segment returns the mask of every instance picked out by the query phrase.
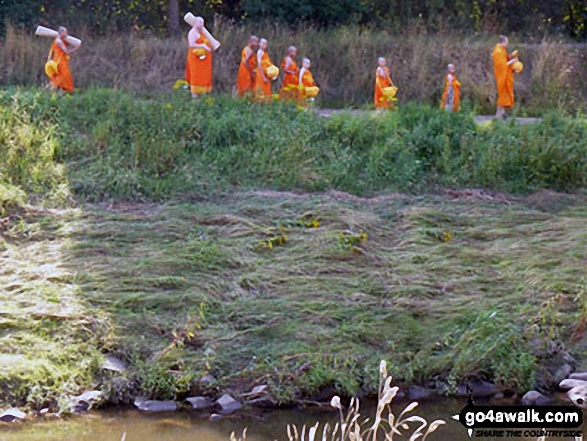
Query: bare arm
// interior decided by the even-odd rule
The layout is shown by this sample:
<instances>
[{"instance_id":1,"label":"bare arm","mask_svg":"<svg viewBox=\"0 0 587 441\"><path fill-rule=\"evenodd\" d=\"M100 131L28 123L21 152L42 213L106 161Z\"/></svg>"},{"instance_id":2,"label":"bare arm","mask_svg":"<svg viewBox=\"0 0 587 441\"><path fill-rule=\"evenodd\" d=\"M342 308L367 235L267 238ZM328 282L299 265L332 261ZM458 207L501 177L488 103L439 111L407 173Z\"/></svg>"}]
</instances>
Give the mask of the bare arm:
<instances>
[{"instance_id":1,"label":"bare arm","mask_svg":"<svg viewBox=\"0 0 587 441\"><path fill-rule=\"evenodd\" d=\"M245 68L251 72L252 74L254 71L254 70L250 65L250 59L255 55L253 51L249 48L247 48L245 52L249 54L246 57L245 64Z\"/></svg>"},{"instance_id":2,"label":"bare arm","mask_svg":"<svg viewBox=\"0 0 587 441\"><path fill-rule=\"evenodd\" d=\"M263 70L262 62L262 58L264 54L264 51L260 50L257 53L257 60L258 68L261 74L262 78L264 82L268 82L268 80L265 75L265 73Z\"/></svg>"},{"instance_id":3,"label":"bare arm","mask_svg":"<svg viewBox=\"0 0 587 441\"><path fill-rule=\"evenodd\" d=\"M292 74L293 75L297 73L296 71L292 70L289 69L293 63L293 62L290 57L287 57L286 60L286 64L284 68L284 72L288 74Z\"/></svg>"},{"instance_id":4,"label":"bare arm","mask_svg":"<svg viewBox=\"0 0 587 441\"><path fill-rule=\"evenodd\" d=\"M68 55L73 53L77 51L81 46L82 45L74 46L69 46L65 45L61 39L62 38L58 38L56 41L57 45Z\"/></svg>"}]
</instances>

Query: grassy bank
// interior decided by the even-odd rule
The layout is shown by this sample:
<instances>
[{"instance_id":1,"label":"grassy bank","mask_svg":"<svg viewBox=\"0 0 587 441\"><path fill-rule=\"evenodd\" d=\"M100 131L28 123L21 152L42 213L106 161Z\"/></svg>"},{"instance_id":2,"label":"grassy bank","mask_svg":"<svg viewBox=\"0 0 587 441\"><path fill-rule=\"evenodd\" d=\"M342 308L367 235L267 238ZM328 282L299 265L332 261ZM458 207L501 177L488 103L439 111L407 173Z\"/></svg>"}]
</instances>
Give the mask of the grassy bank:
<instances>
[{"instance_id":1,"label":"grassy bank","mask_svg":"<svg viewBox=\"0 0 587 441\"><path fill-rule=\"evenodd\" d=\"M3 93L0 126L3 197L0 248L0 375L2 403L37 407L64 402L65 395L99 387L111 403L125 403L139 393L162 399L218 390L247 390L255 384L266 383L279 403L312 397L325 388L347 395L373 392L379 359L388 359L390 371L404 383L434 383L450 393L462 380L486 378L518 391L532 386L555 346L565 345L581 362L586 358L582 331L585 320L584 252L587 248L584 145L586 126L583 120L548 116L543 123L526 126L499 123L477 128L469 114L451 115L423 106L408 106L389 115L320 117L288 106L260 106L223 97L192 102L183 95L147 98L99 89L69 98L29 90ZM120 357L129 367L122 375L101 368L106 353ZM368 235L366 241L345 235L347 230ZM204 386L198 380L209 373L217 379ZM494 191L458 190L462 187L484 186ZM518 191L515 198L494 190ZM575 195L556 193L551 189L575 191Z\"/></svg>"},{"instance_id":2,"label":"grassy bank","mask_svg":"<svg viewBox=\"0 0 587 441\"><path fill-rule=\"evenodd\" d=\"M469 103L483 113L493 113L495 104L495 88L490 57L495 41L495 35L466 37L455 34L429 34L419 28L397 35L392 32L363 30L350 27L324 31L308 28L293 31L285 27L263 26L259 29L243 27L219 22L212 33L224 44L214 57L214 87L217 92L232 94L242 48L251 32L269 39L269 52L279 67L289 45L295 44L299 49L300 57L312 58L314 75L321 88L321 101L326 106L371 106L377 57L386 56L391 62L393 77L400 90L398 95L400 104L411 101L437 105L441 96L446 64L453 63L457 66L459 78L463 86L462 93ZM72 33L84 39L84 47L70 59L77 85L85 90L91 86L115 87L139 93L169 92L173 83L185 74L186 39L164 39L146 34L111 34L106 37L89 36L83 29L72 29ZM586 111L587 91L583 78L587 77L587 50L585 45L564 43L556 40L532 41L512 38L512 46L518 48L525 67L524 73L516 77L516 93L520 113L539 116L552 110L573 114ZM51 41L9 28L5 39L0 42L0 84L39 85L47 82L43 69Z\"/></svg>"},{"instance_id":3,"label":"grassy bank","mask_svg":"<svg viewBox=\"0 0 587 441\"><path fill-rule=\"evenodd\" d=\"M285 105L263 106L222 96L193 102L183 93L148 98L103 89L60 99L51 94L33 91L5 92L0 103L41 133L53 146L58 164L67 164L69 187L79 196L92 201L108 199L143 200L164 200L175 197L198 197L232 188L271 188L277 190L319 191L333 189L360 195L371 195L381 191L424 192L436 187L475 187L519 193L536 191L544 188L560 191L573 191L585 187L587 172L586 146L587 124L582 118L564 118L551 113L541 124L525 125L495 123L478 128L469 113L448 114L435 108L410 104L388 114L342 115L326 118ZM20 144L13 142L12 147L18 153Z\"/></svg>"}]
</instances>

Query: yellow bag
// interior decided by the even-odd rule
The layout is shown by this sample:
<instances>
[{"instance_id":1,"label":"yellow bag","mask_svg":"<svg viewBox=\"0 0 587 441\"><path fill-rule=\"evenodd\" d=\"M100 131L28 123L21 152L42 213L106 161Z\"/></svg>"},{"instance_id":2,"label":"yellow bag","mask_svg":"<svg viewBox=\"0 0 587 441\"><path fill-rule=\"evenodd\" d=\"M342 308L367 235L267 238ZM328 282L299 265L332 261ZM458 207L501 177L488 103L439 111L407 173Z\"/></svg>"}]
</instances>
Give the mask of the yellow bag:
<instances>
[{"instance_id":1,"label":"yellow bag","mask_svg":"<svg viewBox=\"0 0 587 441\"><path fill-rule=\"evenodd\" d=\"M204 49L200 48L196 48L192 50L194 54L195 55L199 57L205 57L207 53L208 52Z\"/></svg>"},{"instance_id":2,"label":"yellow bag","mask_svg":"<svg viewBox=\"0 0 587 441\"><path fill-rule=\"evenodd\" d=\"M48 60L45 65L45 72L48 77L51 78L58 74L58 63L53 60Z\"/></svg>"},{"instance_id":3,"label":"yellow bag","mask_svg":"<svg viewBox=\"0 0 587 441\"><path fill-rule=\"evenodd\" d=\"M47 76L51 79L56 75L58 74L58 63L53 60L52 61L53 50L51 47L45 66L45 72Z\"/></svg>"},{"instance_id":4,"label":"yellow bag","mask_svg":"<svg viewBox=\"0 0 587 441\"><path fill-rule=\"evenodd\" d=\"M320 89L317 87L315 86L305 87L305 95L308 97L313 98L317 96L319 92Z\"/></svg>"},{"instance_id":5,"label":"yellow bag","mask_svg":"<svg viewBox=\"0 0 587 441\"><path fill-rule=\"evenodd\" d=\"M395 97L396 94L398 90L399 89L395 86L390 86L381 89L382 92L385 97L391 98Z\"/></svg>"},{"instance_id":6,"label":"yellow bag","mask_svg":"<svg viewBox=\"0 0 587 441\"><path fill-rule=\"evenodd\" d=\"M512 64L512 68L515 73L520 74L523 70L524 67L522 63L518 61Z\"/></svg>"},{"instance_id":7,"label":"yellow bag","mask_svg":"<svg viewBox=\"0 0 587 441\"><path fill-rule=\"evenodd\" d=\"M274 65L272 65L267 68L266 73L267 77L268 77L271 79L276 79L279 74L279 68L278 68Z\"/></svg>"}]
</instances>

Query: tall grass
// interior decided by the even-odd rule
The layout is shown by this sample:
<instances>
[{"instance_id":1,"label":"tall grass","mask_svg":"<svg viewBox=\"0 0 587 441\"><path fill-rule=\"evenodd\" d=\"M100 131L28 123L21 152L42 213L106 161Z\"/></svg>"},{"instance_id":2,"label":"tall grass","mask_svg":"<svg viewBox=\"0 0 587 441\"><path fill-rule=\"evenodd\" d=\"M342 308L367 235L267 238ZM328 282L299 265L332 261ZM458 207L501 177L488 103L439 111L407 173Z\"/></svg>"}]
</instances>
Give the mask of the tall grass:
<instances>
[{"instance_id":1,"label":"tall grass","mask_svg":"<svg viewBox=\"0 0 587 441\"><path fill-rule=\"evenodd\" d=\"M98 88L70 98L58 98L47 92L7 92L0 97L5 137L10 136L15 154L2 158L9 182L19 184L32 172L32 183L24 186L34 190L45 181L48 189L58 181L53 174L63 172L62 164L66 165L71 190L87 200L121 199L132 200L160 200L235 187L309 191L335 189L361 195L384 191L427 192L436 187L482 187L502 191L524 193L546 188L561 191L574 191L587 185L587 122L583 119L548 114L540 124L524 125L497 123L478 127L469 113L449 114L434 107L410 104L391 114L361 115L343 114L327 118L287 105L266 106L222 96L192 102L184 93L143 100L131 94ZM24 139L15 141L10 120L25 120L27 133L36 133L49 149L40 156L52 164L49 172L39 168Z\"/></svg>"},{"instance_id":2,"label":"tall grass","mask_svg":"<svg viewBox=\"0 0 587 441\"><path fill-rule=\"evenodd\" d=\"M464 37L450 34L430 35L420 28L401 35L383 31L373 31L350 27L346 27L325 31L306 27L295 31L285 27L270 25L251 28L218 21L212 31L223 45L214 57L214 88L216 92L233 93L241 50L252 32L269 39L269 53L279 66L288 46L295 44L299 49L299 58L308 57L313 60L313 71L322 91L321 99L324 106L361 106L372 101L374 71L377 58L383 55L390 60L394 79L400 89L398 96L400 104L413 100L436 105L440 97L446 63L456 63L465 98L482 112L491 112L495 104L495 90L490 54L495 41L494 37ZM162 38L148 34L115 34L97 38L80 29L72 29L72 33L84 39L84 47L72 57L72 66L77 86L83 89L98 85L145 93L169 91L173 83L184 76L187 45L184 38ZM582 79L587 77L587 50L584 45L565 45L553 40L530 42L513 40L512 46L518 48L525 66L524 73L516 78L516 90L520 111L529 114L540 114L555 109L572 113L586 109L587 87ZM1 84L40 85L46 82L43 67L51 41L9 27L5 38L0 44Z\"/></svg>"}]
</instances>

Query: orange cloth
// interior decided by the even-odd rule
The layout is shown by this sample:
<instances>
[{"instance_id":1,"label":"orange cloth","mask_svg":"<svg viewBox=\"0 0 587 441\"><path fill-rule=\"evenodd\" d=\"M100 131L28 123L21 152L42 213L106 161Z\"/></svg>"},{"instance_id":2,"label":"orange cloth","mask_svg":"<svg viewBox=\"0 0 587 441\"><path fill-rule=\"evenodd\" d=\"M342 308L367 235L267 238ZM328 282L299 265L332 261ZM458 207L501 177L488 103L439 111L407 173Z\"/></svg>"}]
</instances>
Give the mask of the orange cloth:
<instances>
[{"instance_id":1,"label":"orange cloth","mask_svg":"<svg viewBox=\"0 0 587 441\"><path fill-rule=\"evenodd\" d=\"M186 81L189 83L192 94L206 94L212 92L212 53L206 51L203 59L195 53L198 49L189 48L187 60L186 73ZM200 44L204 44L211 48L209 40L201 34L195 43Z\"/></svg>"},{"instance_id":2,"label":"orange cloth","mask_svg":"<svg viewBox=\"0 0 587 441\"><path fill-rule=\"evenodd\" d=\"M460 90L461 86L455 74L451 76L453 76L452 84L454 96L453 99L453 104L452 111L456 112L460 111ZM449 96L449 75L447 75L445 81L445 86L444 91L442 96L441 109L444 109L448 103L447 104L447 99Z\"/></svg>"},{"instance_id":3,"label":"orange cloth","mask_svg":"<svg viewBox=\"0 0 587 441\"><path fill-rule=\"evenodd\" d=\"M271 99L272 89L271 80L267 78L267 82L264 81L258 65L256 69L255 82L255 96L257 100L263 101L267 101ZM267 52L264 52L261 59L261 67L266 77L266 69L273 64Z\"/></svg>"},{"instance_id":4,"label":"orange cloth","mask_svg":"<svg viewBox=\"0 0 587 441\"><path fill-rule=\"evenodd\" d=\"M285 73L281 89L280 94L281 99L286 100L294 100L298 98L299 92L299 78L299 72L298 67L296 62L292 58L292 62L287 70L295 72L293 74L289 73ZM285 72L288 60L287 58L282 61L282 71Z\"/></svg>"},{"instance_id":5,"label":"orange cloth","mask_svg":"<svg viewBox=\"0 0 587 441\"><path fill-rule=\"evenodd\" d=\"M52 58L58 65L58 73L50 79L52 85L55 87L69 92L74 90L74 84L69 65L69 55L54 41L51 48L52 54ZM69 46L69 43L63 42L64 46Z\"/></svg>"},{"instance_id":6,"label":"orange cloth","mask_svg":"<svg viewBox=\"0 0 587 441\"><path fill-rule=\"evenodd\" d=\"M242 50L241 57L241 61L238 72L237 83L237 87L238 95L242 96L248 93L252 93L254 89L254 73L257 62L256 55L251 49L251 55L248 61L248 69L247 66L247 52L248 46Z\"/></svg>"},{"instance_id":7,"label":"orange cloth","mask_svg":"<svg viewBox=\"0 0 587 441\"><path fill-rule=\"evenodd\" d=\"M508 63L510 60L510 56L507 52L505 47L500 44L497 44L494 49L492 55L497 89L498 95L497 106L509 108L514 106L514 74L512 68Z\"/></svg>"},{"instance_id":8,"label":"orange cloth","mask_svg":"<svg viewBox=\"0 0 587 441\"><path fill-rule=\"evenodd\" d=\"M390 71L388 67L383 68L385 75L381 75L379 67L376 71L375 89L374 98L374 104L377 109L383 108L384 109L389 108L393 108L394 104L393 100L389 99L383 94L382 89L391 86L392 84L390 77Z\"/></svg>"},{"instance_id":9,"label":"orange cloth","mask_svg":"<svg viewBox=\"0 0 587 441\"><path fill-rule=\"evenodd\" d=\"M311 71L306 69L303 73L299 82L299 89L300 89L298 97L298 104L304 104L304 102L308 97L305 92L305 87L315 87L316 85L312 75Z\"/></svg>"}]
</instances>

